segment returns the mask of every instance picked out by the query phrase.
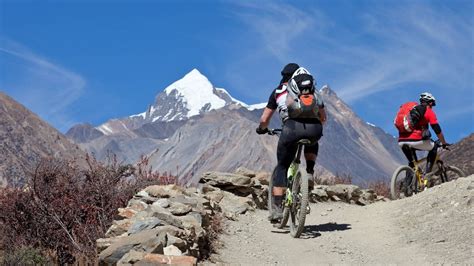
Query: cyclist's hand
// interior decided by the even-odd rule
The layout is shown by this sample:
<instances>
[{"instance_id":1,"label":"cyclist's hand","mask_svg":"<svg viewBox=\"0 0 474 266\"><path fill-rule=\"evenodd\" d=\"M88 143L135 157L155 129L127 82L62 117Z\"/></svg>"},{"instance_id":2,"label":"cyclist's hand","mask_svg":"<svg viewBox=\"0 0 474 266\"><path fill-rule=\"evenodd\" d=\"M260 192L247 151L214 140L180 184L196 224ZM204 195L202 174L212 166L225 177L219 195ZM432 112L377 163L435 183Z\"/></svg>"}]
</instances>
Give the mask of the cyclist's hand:
<instances>
[{"instance_id":1,"label":"cyclist's hand","mask_svg":"<svg viewBox=\"0 0 474 266\"><path fill-rule=\"evenodd\" d=\"M442 148L448 150L450 149L448 147L452 145L448 143L444 143L443 145L442 143Z\"/></svg>"},{"instance_id":2,"label":"cyclist's hand","mask_svg":"<svg viewBox=\"0 0 474 266\"><path fill-rule=\"evenodd\" d=\"M265 134L269 132L268 128L265 128L263 129L259 127L256 129L256 133L259 134Z\"/></svg>"}]
</instances>

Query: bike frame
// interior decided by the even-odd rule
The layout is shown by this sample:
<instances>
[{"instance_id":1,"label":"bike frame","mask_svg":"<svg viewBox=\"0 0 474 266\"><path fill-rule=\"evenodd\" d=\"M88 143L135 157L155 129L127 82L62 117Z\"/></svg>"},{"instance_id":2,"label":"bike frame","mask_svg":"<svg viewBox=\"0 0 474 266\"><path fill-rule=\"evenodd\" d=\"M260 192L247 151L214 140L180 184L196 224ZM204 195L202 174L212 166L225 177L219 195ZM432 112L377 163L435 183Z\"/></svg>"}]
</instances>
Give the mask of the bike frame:
<instances>
[{"instance_id":1,"label":"bike frame","mask_svg":"<svg viewBox=\"0 0 474 266\"><path fill-rule=\"evenodd\" d=\"M415 173L417 183L418 182L419 187L425 186L428 184L428 180L423 177L428 173L423 173L423 172L420 166L423 162L427 161L428 156L423 158L415 161L413 161L414 167L413 169ZM440 159L440 154L439 152L441 148L440 145L435 142L435 147L437 150L437 152L435 160L433 164L433 166L437 164L440 168L443 172L443 165L441 160ZM414 154L417 151L413 151Z\"/></svg>"},{"instance_id":2,"label":"bike frame","mask_svg":"<svg viewBox=\"0 0 474 266\"><path fill-rule=\"evenodd\" d=\"M293 201L293 194L291 190L292 186L293 178L296 174L298 169L301 162L300 158L302 152L302 148L304 145L303 143L299 143L297 148L297 152L294 159L289 168L287 173L287 177L288 183L286 191L286 203L285 201L286 206L291 206L291 205ZM295 169L294 173L290 173L291 169Z\"/></svg>"}]
</instances>

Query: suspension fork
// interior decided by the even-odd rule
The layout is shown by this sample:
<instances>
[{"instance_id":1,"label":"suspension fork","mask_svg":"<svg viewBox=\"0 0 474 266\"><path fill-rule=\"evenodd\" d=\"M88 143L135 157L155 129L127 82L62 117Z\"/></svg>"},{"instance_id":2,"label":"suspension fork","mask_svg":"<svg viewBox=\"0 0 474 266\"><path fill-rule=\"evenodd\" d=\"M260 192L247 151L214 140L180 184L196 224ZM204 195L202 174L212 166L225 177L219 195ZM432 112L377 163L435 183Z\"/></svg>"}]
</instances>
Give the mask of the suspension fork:
<instances>
[{"instance_id":1,"label":"suspension fork","mask_svg":"<svg viewBox=\"0 0 474 266\"><path fill-rule=\"evenodd\" d=\"M292 188L294 180L294 176L295 177L299 167L300 162L301 164L300 156L301 158L302 148L303 145L299 144L298 146L296 155L289 168L287 174L288 181L288 185L286 191L286 199L287 197L286 203L289 207L292 204L293 200L293 193Z\"/></svg>"}]
</instances>

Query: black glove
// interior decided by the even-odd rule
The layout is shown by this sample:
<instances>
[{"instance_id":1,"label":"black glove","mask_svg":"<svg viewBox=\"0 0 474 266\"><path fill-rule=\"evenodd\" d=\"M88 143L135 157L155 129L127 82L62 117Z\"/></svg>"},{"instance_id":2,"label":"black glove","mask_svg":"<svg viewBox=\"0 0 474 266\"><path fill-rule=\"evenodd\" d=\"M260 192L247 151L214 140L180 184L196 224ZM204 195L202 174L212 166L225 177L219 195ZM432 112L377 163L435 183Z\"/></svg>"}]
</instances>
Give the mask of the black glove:
<instances>
[{"instance_id":1,"label":"black glove","mask_svg":"<svg viewBox=\"0 0 474 266\"><path fill-rule=\"evenodd\" d=\"M259 127L256 129L256 133L262 135L260 134L265 134L269 132L268 128L265 128L263 129Z\"/></svg>"},{"instance_id":2,"label":"black glove","mask_svg":"<svg viewBox=\"0 0 474 266\"><path fill-rule=\"evenodd\" d=\"M448 149L446 148L452 145L448 143L447 143L443 144L442 143L442 148L444 149Z\"/></svg>"}]
</instances>

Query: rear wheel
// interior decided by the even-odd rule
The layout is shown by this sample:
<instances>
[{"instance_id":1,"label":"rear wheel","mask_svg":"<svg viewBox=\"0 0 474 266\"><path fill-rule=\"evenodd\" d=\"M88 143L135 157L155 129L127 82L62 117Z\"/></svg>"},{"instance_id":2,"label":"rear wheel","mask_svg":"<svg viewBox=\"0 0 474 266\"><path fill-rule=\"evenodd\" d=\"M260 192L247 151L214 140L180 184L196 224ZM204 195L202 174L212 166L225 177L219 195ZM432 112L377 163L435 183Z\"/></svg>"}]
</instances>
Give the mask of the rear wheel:
<instances>
[{"instance_id":1,"label":"rear wheel","mask_svg":"<svg viewBox=\"0 0 474 266\"><path fill-rule=\"evenodd\" d=\"M397 168L392 176L390 188L392 200L398 199L410 196L412 195L413 191L412 192L413 185L416 181L415 173L411 167L404 165L406 166L401 166ZM407 180L407 176L411 175L411 180Z\"/></svg>"},{"instance_id":2,"label":"rear wheel","mask_svg":"<svg viewBox=\"0 0 474 266\"><path fill-rule=\"evenodd\" d=\"M449 182L449 181L457 179L461 177L465 177L466 176L464 172L460 169L454 166L443 166L444 172L441 168L436 171L431 172L426 175L426 178L431 181L433 185L437 185L441 182Z\"/></svg>"},{"instance_id":3,"label":"rear wheel","mask_svg":"<svg viewBox=\"0 0 474 266\"><path fill-rule=\"evenodd\" d=\"M275 167L270 178L268 188L268 205L267 207L269 212L269 216L271 216L273 212L273 198L272 194L273 188L273 184L276 173L276 167Z\"/></svg>"},{"instance_id":4,"label":"rear wheel","mask_svg":"<svg viewBox=\"0 0 474 266\"><path fill-rule=\"evenodd\" d=\"M308 203L308 174L301 175L301 171L298 171L293 181L292 190L292 203L289 209L289 215L291 219L290 226L290 234L295 238L299 238L304 229L305 219L307 211Z\"/></svg>"}]
</instances>

